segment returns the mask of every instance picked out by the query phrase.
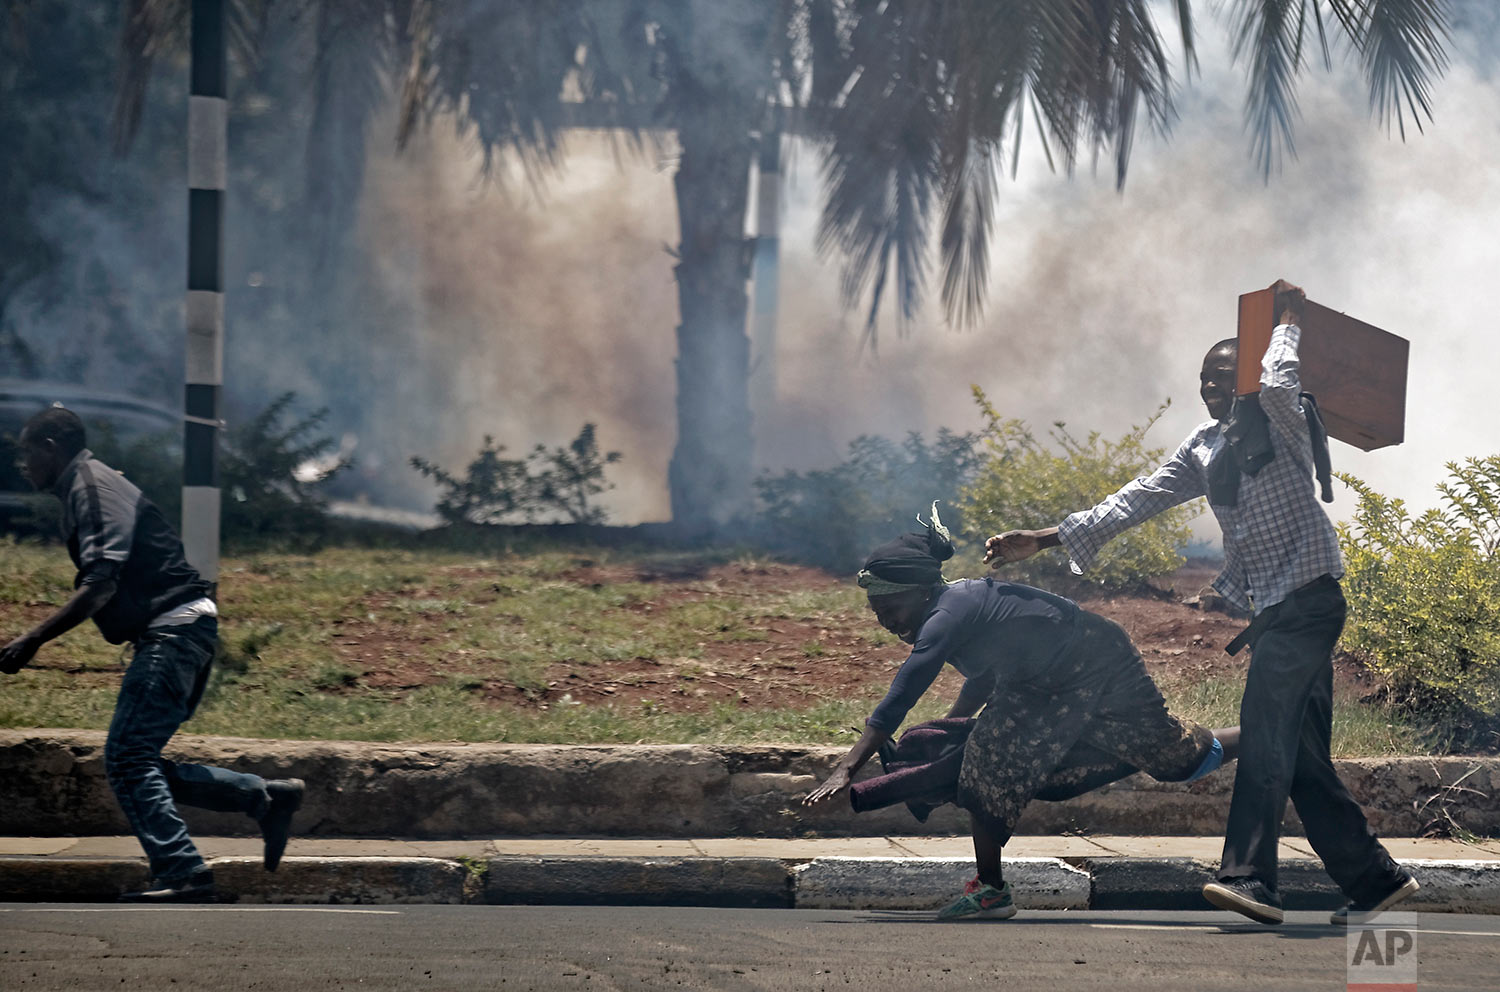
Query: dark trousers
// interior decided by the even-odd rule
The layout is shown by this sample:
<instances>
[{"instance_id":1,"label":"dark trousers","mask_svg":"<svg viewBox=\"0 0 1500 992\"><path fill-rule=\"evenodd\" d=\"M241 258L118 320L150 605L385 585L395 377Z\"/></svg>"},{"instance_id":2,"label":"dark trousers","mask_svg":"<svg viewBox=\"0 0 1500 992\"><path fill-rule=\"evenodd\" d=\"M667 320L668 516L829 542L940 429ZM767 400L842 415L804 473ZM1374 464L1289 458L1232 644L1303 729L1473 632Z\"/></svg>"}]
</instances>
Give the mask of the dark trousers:
<instances>
[{"instance_id":1,"label":"dark trousers","mask_svg":"<svg viewBox=\"0 0 1500 992\"><path fill-rule=\"evenodd\" d=\"M1332 652L1344 625L1347 606L1338 581L1326 576L1302 587L1257 619L1260 632L1255 638L1241 710L1241 741L1219 879L1255 877L1274 891L1277 886L1277 850L1286 801L1290 797L1304 825L1308 841L1336 883L1352 901L1378 897L1395 886L1398 876L1394 862L1375 836L1362 811L1338 777L1331 761Z\"/></svg>"},{"instance_id":2,"label":"dark trousers","mask_svg":"<svg viewBox=\"0 0 1500 992\"><path fill-rule=\"evenodd\" d=\"M263 778L222 768L167 761L160 752L182 723L194 713L205 688L217 640L217 622L205 617L191 624L150 630L137 642L133 660L124 677L106 742L105 761L108 780L132 829L147 855L154 878L182 878L205 864L176 809L176 803L221 811L243 812L256 818L265 813L270 800Z\"/></svg>"}]
</instances>

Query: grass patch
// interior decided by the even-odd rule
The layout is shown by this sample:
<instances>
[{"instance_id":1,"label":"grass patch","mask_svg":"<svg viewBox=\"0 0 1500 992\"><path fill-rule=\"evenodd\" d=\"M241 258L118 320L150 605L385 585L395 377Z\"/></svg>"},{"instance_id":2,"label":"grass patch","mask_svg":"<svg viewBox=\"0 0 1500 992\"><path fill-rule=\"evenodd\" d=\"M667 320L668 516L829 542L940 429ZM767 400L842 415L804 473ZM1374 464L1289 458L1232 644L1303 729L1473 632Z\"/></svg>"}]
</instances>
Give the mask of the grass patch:
<instances>
[{"instance_id":1,"label":"grass patch","mask_svg":"<svg viewBox=\"0 0 1500 992\"><path fill-rule=\"evenodd\" d=\"M610 549L540 550L507 555L439 548L330 548L313 555L260 553L225 557L221 573L221 653L203 703L186 732L263 738L564 743L786 743L849 745L886 688L905 649L869 618L863 594L851 584L802 575L799 582L782 582L777 564L729 550L689 553ZM44 647L39 664L6 681L0 696L0 727L106 729L126 658L87 625ZM73 570L62 548L23 544L0 547L6 567L0 571L0 638L12 636L66 600ZM1333 749L1340 756L1428 753L1421 730L1386 706L1339 698L1335 705ZM1211 681L1163 686L1175 710L1217 727L1237 722L1240 682ZM908 719L908 724L943 715L957 686L951 682L935 686ZM838 668L843 682L814 678Z\"/></svg>"},{"instance_id":2,"label":"grass patch","mask_svg":"<svg viewBox=\"0 0 1500 992\"><path fill-rule=\"evenodd\" d=\"M331 691L345 689L355 685L361 673L336 662L324 662L316 667L308 678L314 690Z\"/></svg>"},{"instance_id":3,"label":"grass patch","mask_svg":"<svg viewBox=\"0 0 1500 992\"><path fill-rule=\"evenodd\" d=\"M1335 758L1393 756L1428 753L1430 749L1423 742L1423 727L1388 704L1361 702L1351 696L1335 692L1332 718L1331 751ZM1210 727L1226 727L1238 724L1243 685L1239 681L1212 679L1194 683L1162 685L1162 690L1172 712Z\"/></svg>"}]
</instances>

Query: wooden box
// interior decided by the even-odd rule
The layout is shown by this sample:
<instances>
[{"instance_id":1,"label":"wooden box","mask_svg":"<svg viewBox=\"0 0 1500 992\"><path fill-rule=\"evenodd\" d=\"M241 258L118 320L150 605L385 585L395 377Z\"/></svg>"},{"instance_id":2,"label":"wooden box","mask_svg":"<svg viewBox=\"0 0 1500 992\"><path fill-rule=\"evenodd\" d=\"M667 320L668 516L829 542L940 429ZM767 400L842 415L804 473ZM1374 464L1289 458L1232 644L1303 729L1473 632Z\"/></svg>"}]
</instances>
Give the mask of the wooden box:
<instances>
[{"instance_id":1,"label":"wooden box","mask_svg":"<svg viewBox=\"0 0 1500 992\"><path fill-rule=\"evenodd\" d=\"M1302 388L1315 396L1329 435L1366 451L1403 442L1409 341L1310 300L1304 310L1300 348ZM1274 312L1274 292L1268 288L1239 296L1237 391L1242 395L1258 392L1262 359L1280 315Z\"/></svg>"}]
</instances>

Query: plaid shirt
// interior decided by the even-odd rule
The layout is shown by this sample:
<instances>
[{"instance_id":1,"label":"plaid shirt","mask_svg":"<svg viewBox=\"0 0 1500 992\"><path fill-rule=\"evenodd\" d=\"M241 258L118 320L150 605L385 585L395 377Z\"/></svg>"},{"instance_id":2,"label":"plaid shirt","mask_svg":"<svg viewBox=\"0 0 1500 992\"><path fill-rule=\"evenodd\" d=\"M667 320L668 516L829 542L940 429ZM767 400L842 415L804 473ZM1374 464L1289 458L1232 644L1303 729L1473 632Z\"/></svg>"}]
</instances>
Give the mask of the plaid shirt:
<instances>
[{"instance_id":1,"label":"plaid shirt","mask_svg":"<svg viewBox=\"0 0 1500 992\"><path fill-rule=\"evenodd\" d=\"M1229 602L1258 613L1286 598L1295 589L1325 574L1338 578L1344 574L1336 532L1316 498L1311 441L1301 403L1298 350L1301 331L1295 324L1276 327L1262 363L1260 403L1268 418L1275 458L1254 476L1241 476L1238 506L1210 505L1223 533L1225 566L1212 585ZM1226 442L1217 420L1200 425L1165 463L1149 476L1135 479L1091 509L1068 516L1059 527L1059 537L1070 558L1074 573L1082 574L1109 539L1164 510L1208 493L1207 465Z\"/></svg>"}]
</instances>

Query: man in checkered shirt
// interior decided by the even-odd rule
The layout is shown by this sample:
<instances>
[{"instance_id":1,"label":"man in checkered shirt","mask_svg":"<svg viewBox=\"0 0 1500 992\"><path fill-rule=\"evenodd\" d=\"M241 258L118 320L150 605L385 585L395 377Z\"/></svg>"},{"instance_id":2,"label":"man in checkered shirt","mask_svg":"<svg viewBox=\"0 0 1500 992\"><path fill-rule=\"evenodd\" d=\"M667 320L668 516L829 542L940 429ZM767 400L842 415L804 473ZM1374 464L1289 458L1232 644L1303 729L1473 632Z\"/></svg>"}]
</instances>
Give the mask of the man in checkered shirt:
<instances>
[{"instance_id":1,"label":"man in checkered shirt","mask_svg":"<svg viewBox=\"0 0 1500 992\"><path fill-rule=\"evenodd\" d=\"M1212 585L1229 602L1256 614L1246 637L1253 650L1241 710L1242 739L1219 878L1203 888L1209 902L1267 924L1283 921L1277 886L1277 848L1286 800L1290 797L1303 822L1309 841L1351 903L1332 917L1335 924L1359 922L1417 891L1417 881L1390 858L1333 768L1330 753L1333 649L1343 628L1347 608L1338 580L1343 573L1336 532L1317 501L1313 482L1314 446L1300 391L1298 322L1306 299L1300 289L1278 281L1276 303L1281 318L1262 362L1259 399L1266 429L1260 437L1267 461L1246 460L1251 444L1229 425L1257 420L1243 399L1235 406L1237 341L1219 341L1204 359L1199 390L1212 420L1199 426L1153 474L1133 481L1089 510L1074 513L1053 529L1005 532L988 540L985 560L996 567L1060 545L1069 554L1073 571L1081 575L1108 540L1162 511L1204 495L1222 529L1226 565Z\"/></svg>"}]
</instances>

